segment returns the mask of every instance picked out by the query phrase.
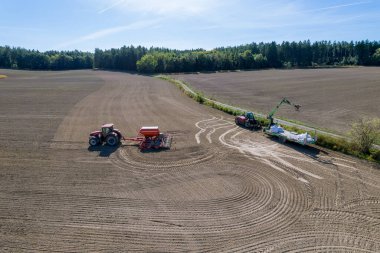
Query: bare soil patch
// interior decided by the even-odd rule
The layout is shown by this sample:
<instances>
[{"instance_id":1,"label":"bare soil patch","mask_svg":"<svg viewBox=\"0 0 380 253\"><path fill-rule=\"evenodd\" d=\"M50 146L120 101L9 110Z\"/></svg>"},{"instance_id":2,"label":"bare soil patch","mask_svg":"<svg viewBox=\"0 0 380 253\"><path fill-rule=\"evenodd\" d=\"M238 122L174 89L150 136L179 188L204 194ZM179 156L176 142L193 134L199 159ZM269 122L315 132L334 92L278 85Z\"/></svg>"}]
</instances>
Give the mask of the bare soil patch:
<instances>
[{"instance_id":1,"label":"bare soil patch","mask_svg":"<svg viewBox=\"0 0 380 253\"><path fill-rule=\"evenodd\" d=\"M338 133L344 133L350 129L350 124L362 116L375 117L380 117L380 102L378 98L380 94L380 67L359 67L358 68L320 69L312 69L248 71L241 72L198 74L175 75L174 77L189 83L198 90L204 92L206 96L215 98L219 101L249 109L266 114L285 96L295 103L302 104L301 112L296 112L286 106L282 107L276 115L295 120L302 121L310 125L332 130Z\"/></svg>"},{"instance_id":2,"label":"bare soil patch","mask_svg":"<svg viewBox=\"0 0 380 253\"><path fill-rule=\"evenodd\" d=\"M23 252L46 251L50 252L117 251L157 251L162 252L185 251L241 251L250 252L323 251L378 252L380 248L380 185L380 167L325 150L288 144L284 145L257 132L252 132L235 126L232 118L212 109L198 104L180 92L174 85L151 77L102 71L35 72L9 71L8 78L0 81L0 188L0 251ZM131 143L115 148L88 149L87 134L107 122L113 122L126 136L134 136L141 125L157 125L174 136L173 148L169 151L140 153Z\"/></svg>"}]
</instances>

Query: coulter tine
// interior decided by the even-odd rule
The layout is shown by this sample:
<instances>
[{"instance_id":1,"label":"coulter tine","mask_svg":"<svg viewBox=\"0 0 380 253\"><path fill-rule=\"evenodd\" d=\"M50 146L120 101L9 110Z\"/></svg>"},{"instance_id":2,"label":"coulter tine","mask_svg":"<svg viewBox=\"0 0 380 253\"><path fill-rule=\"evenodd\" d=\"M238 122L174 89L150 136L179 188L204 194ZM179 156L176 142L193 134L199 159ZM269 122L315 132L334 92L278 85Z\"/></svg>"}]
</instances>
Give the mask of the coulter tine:
<instances>
[{"instance_id":1,"label":"coulter tine","mask_svg":"<svg viewBox=\"0 0 380 253\"><path fill-rule=\"evenodd\" d=\"M166 148L170 148L171 146L172 140L172 136L168 135L165 139L165 142L164 147Z\"/></svg>"}]
</instances>

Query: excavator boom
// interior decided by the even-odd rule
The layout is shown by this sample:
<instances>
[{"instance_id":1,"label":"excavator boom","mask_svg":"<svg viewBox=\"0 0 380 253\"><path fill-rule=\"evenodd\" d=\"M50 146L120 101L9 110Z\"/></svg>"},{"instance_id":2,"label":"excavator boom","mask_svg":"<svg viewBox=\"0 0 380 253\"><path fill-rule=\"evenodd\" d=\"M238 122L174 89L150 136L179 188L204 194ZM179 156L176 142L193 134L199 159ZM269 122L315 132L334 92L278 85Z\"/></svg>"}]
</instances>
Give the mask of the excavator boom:
<instances>
[{"instance_id":1,"label":"excavator boom","mask_svg":"<svg viewBox=\"0 0 380 253\"><path fill-rule=\"evenodd\" d=\"M298 111L301 106L297 104L294 104L287 99L288 98L283 98L278 104L275 108L273 108L271 112L268 114L267 119L269 119L270 120L268 128L269 127L273 124L273 118L274 114L275 114L282 104L288 104L294 106L297 111Z\"/></svg>"},{"instance_id":2,"label":"excavator boom","mask_svg":"<svg viewBox=\"0 0 380 253\"><path fill-rule=\"evenodd\" d=\"M275 108L273 108L271 112L268 114L268 118L270 117L274 117L273 116L277 111L282 104L285 103L291 105L291 103L287 98L283 98L278 104Z\"/></svg>"}]
</instances>

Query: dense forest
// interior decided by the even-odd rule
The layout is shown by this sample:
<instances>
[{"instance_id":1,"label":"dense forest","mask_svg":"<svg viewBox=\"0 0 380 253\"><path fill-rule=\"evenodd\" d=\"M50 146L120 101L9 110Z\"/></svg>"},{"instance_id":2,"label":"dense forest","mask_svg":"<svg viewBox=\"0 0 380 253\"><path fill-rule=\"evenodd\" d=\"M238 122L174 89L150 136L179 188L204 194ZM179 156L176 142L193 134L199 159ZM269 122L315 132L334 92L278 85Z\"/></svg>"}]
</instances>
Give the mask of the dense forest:
<instances>
[{"instance_id":1,"label":"dense forest","mask_svg":"<svg viewBox=\"0 0 380 253\"><path fill-rule=\"evenodd\" d=\"M380 42L371 42L367 41L353 42L337 42L323 41L311 43L310 41L305 41L301 42L284 42L280 44L273 43L253 43L234 47L218 48L208 51L202 49L186 51L173 50L162 48L145 48L123 47L119 49L103 50L95 49L94 68L110 69L132 71L137 71L145 73L209 71L224 70L249 69L275 68L312 67L332 65L333 66L356 65L380 65Z\"/></svg>"},{"instance_id":2,"label":"dense forest","mask_svg":"<svg viewBox=\"0 0 380 253\"><path fill-rule=\"evenodd\" d=\"M37 69L47 69L58 70L71 69L94 68L127 71L136 71L144 73L183 72L252 69L275 68L294 68L326 66L342 66L351 65L380 66L380 41L366 41L354 42L341 42L321 41L312 43L308 41L275 43L254 43L232 47L218 48L208 51L202 49L188 50L174 50L163 48L149 48L132 46L106 50L96 49L94 54L75 51L66 51L62 52L54 51L42 52L18 48L0 47L0 68Z\"/></svg>"},{"instance_id":3,"label":"dense forest","mask_svg":"<svg viewBox=\"0 0 380 253\"><path fill-rule=\"evenodd\" d=\"M0 45L0 68L28 69L33 70L58 70L81 69L89 69L93 67L93 53L84 52L76 51L53 51L41 52L34 50L29 50L21 48L10 48L9 46L1 47Z\"/></svg>"}]
</instances>

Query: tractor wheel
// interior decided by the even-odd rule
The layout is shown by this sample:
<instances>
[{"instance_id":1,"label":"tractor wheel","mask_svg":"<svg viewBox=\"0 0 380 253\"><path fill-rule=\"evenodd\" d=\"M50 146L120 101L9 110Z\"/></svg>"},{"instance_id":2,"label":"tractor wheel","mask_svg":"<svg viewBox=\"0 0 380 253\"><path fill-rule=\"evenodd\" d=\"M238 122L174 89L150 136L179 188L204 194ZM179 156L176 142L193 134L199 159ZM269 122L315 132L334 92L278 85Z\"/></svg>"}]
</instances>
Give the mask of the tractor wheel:
<instances>
[{"instance_id":1,"label":"tractor wheel","mask_svg":"<svg viewBox=\"0 0 380 253\"><path fill-rule=\"evenodd\" d=\"M280 136L279 139L281 143L285 143L286 141L286 137Z\"/></svg>"},{"instance_id":2,"label":"tractor wheel","mask_svg":"<svg viewBox=\"0 0 380 253\"><path fill-rule=\"evenodd\" d=\"M112 146L114 146L118 144L119 142L118 136L115 134L109 134L106 138L106 140L105 140L107 144L107 145Z\"/></svg>"},{"instance_id":3,"label":"tractor wheel","mask_svg":"<svg viewBox=\"0 0 380 253\"><path fill-rule=\"evenodd\" d=\"M250 127L250 125L249 121L246 121L245 123L245 127L248 128Z\"/></svg>"},{"instance_id":4,"label":"tractor wheel","mask_svg":"<svg viewBox=\"0 0 380 253\"><path fill-rule=\"evenodd\" d=\"M239 122L237 118L235 118L235 121L236 125L239 125Z\"/></svg>"},{"instance_id":5,"label":"tractor wheel","mask_svg":"<svg viewBox=\"0 0 380 253\"><path fill-rule=\"evenodd\" d=\"M89 145L92 146L97 146L100 142L99 138L95 136L92 136L89 140Z\"/></svg>"}]
</instances>

